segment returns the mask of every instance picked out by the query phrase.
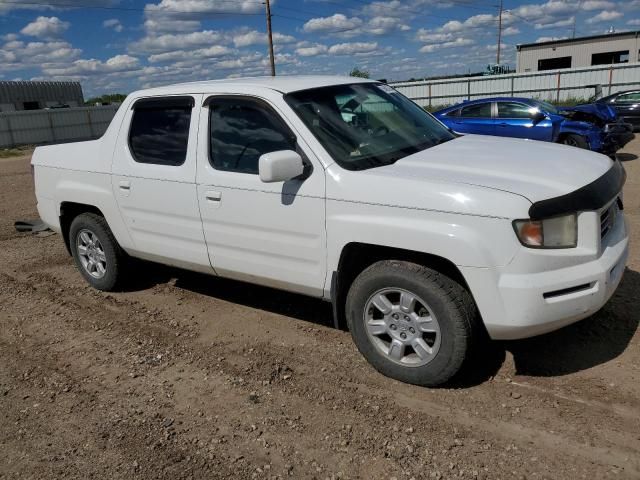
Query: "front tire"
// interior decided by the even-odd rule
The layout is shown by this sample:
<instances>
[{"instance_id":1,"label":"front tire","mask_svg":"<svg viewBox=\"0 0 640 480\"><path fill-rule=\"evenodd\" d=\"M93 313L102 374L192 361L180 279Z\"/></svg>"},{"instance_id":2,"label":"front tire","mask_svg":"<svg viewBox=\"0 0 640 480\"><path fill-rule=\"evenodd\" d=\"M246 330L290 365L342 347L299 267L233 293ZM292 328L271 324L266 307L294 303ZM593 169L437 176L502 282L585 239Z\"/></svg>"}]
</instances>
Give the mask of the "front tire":
<instances>
[{"instance_id":1,"label":"front tire","mask_svg":"<svg viewBox=\"0 0 640 480\"><path fill-rule=\"evenodd\" d=\"M477 313L475 304L468 291L459 284L443 274L421 265L403 261L380 261L365 269L354 281L347 295L346 310L349 327L353 339L362 355L383 375L408 383L424 386L438 386L450 380L460 369L470 350Z\"/></svg>"},{"instance_id":2,"label":"front tire","mask_svg":"<svg viewBox=\"0 0 640 480\"><path fill-rule=\"evenodd\" d=\"M126 259L126 255L117 242L104 218L92 213L85 213L78 216L72 221L69 232L69 239L70 249L78 270L89 284L98 290L109 291L115 290L122 278Z\"/></svg>"},{"instance_id":3,"label":"front tire","mask_svg":"<svg viewBox=\"0 0 640 480\"><path fill-rule=\"evenodd\" d=\"M586 139L582 136L574 134L568 134L562 138L560 142L565 145L572 146L585 149L589 149L589 145Z\"/></svg>"}]
</instances>

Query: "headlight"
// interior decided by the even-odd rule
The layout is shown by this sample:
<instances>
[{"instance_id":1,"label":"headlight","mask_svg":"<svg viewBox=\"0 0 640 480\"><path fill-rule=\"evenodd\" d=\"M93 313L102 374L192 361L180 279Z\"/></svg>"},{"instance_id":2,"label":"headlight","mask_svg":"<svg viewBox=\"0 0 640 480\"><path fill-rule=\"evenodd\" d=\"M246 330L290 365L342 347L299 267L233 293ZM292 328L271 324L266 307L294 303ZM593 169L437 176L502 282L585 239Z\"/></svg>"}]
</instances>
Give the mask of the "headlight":
<instances>
[{"instance_id":1,"label":"headlight","mask_svg":"<svg viewBox=\"0 0 640 480\"><path fill-rule=\"evenodd\" d=\"M542 220L514 220L513 225L514 229L519 240L523 245L532 248L572 248L577 246L577 214L569 214L571 215L560 216Z\"/></svg>"}]
</instances>

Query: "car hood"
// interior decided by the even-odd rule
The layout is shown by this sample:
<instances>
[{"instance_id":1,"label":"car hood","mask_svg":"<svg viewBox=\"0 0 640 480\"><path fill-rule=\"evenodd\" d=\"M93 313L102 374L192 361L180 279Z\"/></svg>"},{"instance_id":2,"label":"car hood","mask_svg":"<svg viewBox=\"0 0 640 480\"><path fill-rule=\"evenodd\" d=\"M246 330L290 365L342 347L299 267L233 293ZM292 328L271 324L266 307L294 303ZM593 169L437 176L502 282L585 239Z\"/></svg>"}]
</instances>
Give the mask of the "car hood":
<instances>
[{"instance_id":1,"label":"car hood","mask_svg":"<svg viewBox=\"0 0 640 480\"><path fill-rule=\"evenodd\" d=\"M587 121L598 124L602 122L605 123L615 123L617 120L617 115L614 109L607 105L595 103L585 104L572 107L563 107L559 110L562 115L571 119L578 120ZM593 116L597 119L590 119L589 116Z\"/></svg>"},{"instance_id":2,"label":"car hood","mask_svg":"<svg viewBox=\"0 0 640 480\"><path fill-rule=\"evenodd\" d=\"M391 165L367 170L369 174L404 178L408 179L465 184L513 193L534 202L559 196L572 192L592 182L606 173L612 167L612 161L606 156L578 148L538 141L475 135L465 135L458 138L403 158Z\"/></svg>"}]
</instances>

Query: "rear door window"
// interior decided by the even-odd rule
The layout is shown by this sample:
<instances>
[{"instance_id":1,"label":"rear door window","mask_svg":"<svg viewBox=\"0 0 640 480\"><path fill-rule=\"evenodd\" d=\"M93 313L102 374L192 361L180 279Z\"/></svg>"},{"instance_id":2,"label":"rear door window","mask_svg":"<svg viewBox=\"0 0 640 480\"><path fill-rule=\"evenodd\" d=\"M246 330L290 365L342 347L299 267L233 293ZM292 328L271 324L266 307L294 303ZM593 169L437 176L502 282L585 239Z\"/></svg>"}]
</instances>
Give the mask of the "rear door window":
<instances>
[{"instance_id":1,"label":"rear door window","mask_svg":"<svg viewBox=\"0 0 640 480\"><path fill-rule=\"evenodd\" d=\"M190 120L194 102L192 97L167 97L140 100L134 104L129 136L129 143L131 154L136 162L141 163L171 166L181 166L185 161L187 152Z\"/></svg>"},{"instance_id":2,"label":"rear door window","mask_svg":"<svg viewBox=\"0 0 640 480\"><path fill-rule=\"evenodd\" d=\"M471 118L491 118L491 102L487 102L489 103L484 103L467 106L462 108L460 112L460 117Z\"/></svg>"}]
</instances>

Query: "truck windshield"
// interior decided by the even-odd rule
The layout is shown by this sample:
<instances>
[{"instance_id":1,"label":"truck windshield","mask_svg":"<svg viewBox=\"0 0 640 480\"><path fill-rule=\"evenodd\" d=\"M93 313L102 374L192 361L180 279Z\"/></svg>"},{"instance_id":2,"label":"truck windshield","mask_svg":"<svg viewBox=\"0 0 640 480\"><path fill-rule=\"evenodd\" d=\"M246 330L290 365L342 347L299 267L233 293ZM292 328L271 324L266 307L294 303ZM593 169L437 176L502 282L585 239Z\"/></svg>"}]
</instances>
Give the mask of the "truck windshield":
<instances>
[{"instance_id":1,"label":"truck windshield","mask_svg":"<svg viewBox=\"0 0 640 480\"><path fill-rule=\"evenodd\" d=\"M325 87L294 92L284 96L287 102L338 164L348 170L361 170L390 164L404 157L455 138L454 134L421 108L387 85L375 83L358 83Z\"/></svg>"}]
</instances>

